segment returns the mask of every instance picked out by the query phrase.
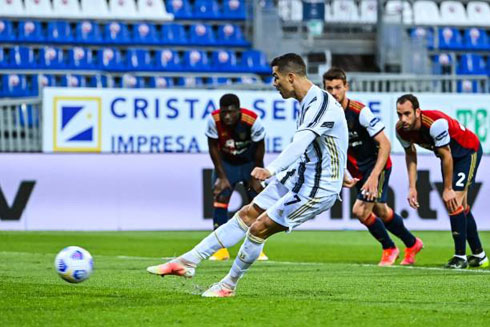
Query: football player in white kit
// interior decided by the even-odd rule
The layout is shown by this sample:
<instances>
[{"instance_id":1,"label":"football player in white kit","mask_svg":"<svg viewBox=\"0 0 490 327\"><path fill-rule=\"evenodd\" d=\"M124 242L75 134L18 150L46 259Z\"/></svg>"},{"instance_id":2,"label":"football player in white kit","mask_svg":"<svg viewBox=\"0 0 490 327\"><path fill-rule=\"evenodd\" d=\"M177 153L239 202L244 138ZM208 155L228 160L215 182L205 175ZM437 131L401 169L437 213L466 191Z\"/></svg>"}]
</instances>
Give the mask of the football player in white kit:
<instances>
[{"instance_id":1,"label":"football player in white kit","mask_svg":"<svg viewBox=\"0 0 490 327\"><path fill-rule=\"evenodd\" d=\"M271 64L273 71L274 85L284 99L293 98L300 101L301 111L297 118L297 129L292 141L273 162L264 168L255 167L251 175L261 181L277 176L249 205L244 206L235 216L204 239L190 251L167 263L146 268L150 273L161 275L176 275L190 278L194 275L196 266L220 248L233 246L245 237L245 241L242 245L229 273L219 282L211 286L202 296L207 297L227 297L234 296L238 281L259 256L267 238L276 233L290 230L332 207L338 198L341 191L347 159L348 137L348 128L342 107L332 96L312 83L306 76L306 65L299 55L290 53L274 58Z\"/></svg>"}]
</instances>

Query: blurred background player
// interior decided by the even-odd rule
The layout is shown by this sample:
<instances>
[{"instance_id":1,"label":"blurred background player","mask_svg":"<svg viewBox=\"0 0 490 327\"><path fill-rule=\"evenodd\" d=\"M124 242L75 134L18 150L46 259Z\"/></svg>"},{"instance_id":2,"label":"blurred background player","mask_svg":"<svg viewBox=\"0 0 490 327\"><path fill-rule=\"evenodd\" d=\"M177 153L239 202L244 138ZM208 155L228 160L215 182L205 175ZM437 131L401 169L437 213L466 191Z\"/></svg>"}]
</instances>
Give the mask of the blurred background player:
<instances>
[{"instance_id":1,"label":"blurred background player","mask_svg":"<svg viewBox=\"0 0 490 327\"><path fill-rule=\"evenodd\" d=\"M242 182L247 190L248 203L256 196L261 187L260 182L251 177L251 173L254 167L264 167L263 161L265 149L264 141L265 130L258 115L252 111L241 108L239 98L234 94L224 94L219 101L220 109L214 111L209 115L206 133L208 140L209 152L214 165L213 180L213 226L214 230L228 221L228 206L233 191L238 183ZM209 260L227 260L230 256L227 248L223 247L211 256ZM262 252L258 260L268 260L267 256Z\"/></svg>"},{"instance_id":2,"label":"blurred background player","mask_svg":"<svg viewBox=\"0 0 490 327\"><path fill-rule=\"evenodd\" d=\"M400 264L405 265L415 264L415 256L423 247L422 241L411 234L404 226L403 219L386 204L389 179L392 165L390 157L391 144L384 132L385 127L379 118L375 117L369 108L359 102L348 99L345 95L349 88L345 72L339 68L334 67L324 73L323 78L324 89L334 96L344 109L349 131L348 171L354 177L351 181L347 177L345 186L349 187L356 186L358 193L353 208L353 213L356 218L367 227L370 233L381 243L383 250L380 266L393 265L399 256L399 250L387 232L387 229L402 240L406 246L404 258Z\"/></svg>"},{"instance_id":3,"label":"blurred background player","mask_svg":"<svg viewBox=\"0 0 490 327\"><path fill-rule=\"evenodd\" d=\"M468 189L473 184L482 154L482 148L477 136L458 122L442 112L435 110L421 110L417 98L411 94L406 94L397 99L397 112L399 119L396 126L397 137L404 148L409 179L409 191L408 200L411 207L417 209L419 205L417 198L416 182L417 174L417 161L415 144L432 151L440 158L444 185L442 197L449 214L452 233L455 246L455 254L444 267L460 270L469 267L487 267L489 262L484 251L479 237L475 220L468 204ZM472 256L466 257L466 241L468 241L472 252Z\"/></svg>"}]
</instances>

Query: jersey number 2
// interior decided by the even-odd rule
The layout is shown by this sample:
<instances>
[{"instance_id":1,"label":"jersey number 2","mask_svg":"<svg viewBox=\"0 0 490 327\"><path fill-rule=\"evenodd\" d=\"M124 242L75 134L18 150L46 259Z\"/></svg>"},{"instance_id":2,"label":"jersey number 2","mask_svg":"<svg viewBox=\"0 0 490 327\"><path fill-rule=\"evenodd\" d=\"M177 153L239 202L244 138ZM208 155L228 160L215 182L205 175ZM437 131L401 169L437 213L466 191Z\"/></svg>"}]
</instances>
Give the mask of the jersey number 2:
<instances>
[{"instance_id":1,"label":"jersey number 2","mask_svg":"<svg viewBox=\"0 0 490 327\"><path fill-rule=\"evenodd\" d=\"M461 172L456 175L459 177L459 178L457 182L456 181L456 186L460 187L464 187L464 183L463 182L465 178L466 177L464 173Z\"/></svg>"}]
</instances>

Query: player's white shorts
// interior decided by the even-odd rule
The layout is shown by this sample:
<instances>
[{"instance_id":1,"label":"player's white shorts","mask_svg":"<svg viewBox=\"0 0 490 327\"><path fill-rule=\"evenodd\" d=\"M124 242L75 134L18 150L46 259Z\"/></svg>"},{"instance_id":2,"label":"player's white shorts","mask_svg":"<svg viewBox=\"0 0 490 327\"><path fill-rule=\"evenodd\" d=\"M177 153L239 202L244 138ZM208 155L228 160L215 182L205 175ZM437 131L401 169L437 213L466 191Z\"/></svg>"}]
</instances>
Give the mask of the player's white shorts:
<instances>
[{"instance_id":1,"label":"player's white shorts","mask_svg":"<svg viewBox=\"0 0 490 327\"><path fill-rule=\"evenodd\" d=\"M308 220L312 219L317 215L331 208L339 196L335 193L324 197L312 198L306 197L290 191L282 184L278 180L274 180L260 193L254 198L253 203L265 210L267 214L272 220L281 225L289 228L289 231Z\"/></svg>"}]
</instances>

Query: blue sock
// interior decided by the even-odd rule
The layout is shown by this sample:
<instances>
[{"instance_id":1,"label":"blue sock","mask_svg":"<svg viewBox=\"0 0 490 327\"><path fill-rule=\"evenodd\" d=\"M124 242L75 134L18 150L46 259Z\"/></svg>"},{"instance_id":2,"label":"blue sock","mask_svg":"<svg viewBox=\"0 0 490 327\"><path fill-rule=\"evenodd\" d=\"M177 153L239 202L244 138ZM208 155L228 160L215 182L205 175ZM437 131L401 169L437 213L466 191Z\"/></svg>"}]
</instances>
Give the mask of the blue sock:
<instances>
[{"instance_id":1,"label":"blue sock","mask_svg":"<svg viewBox=\"0 0 490 327\"><path fill-rule=\"evenodd\" d=\"M482 252L483 252L483 250L481 242L478 234L476 222L469 207L468 208L465 212L466 216L466 224L467 238L467 242L469 243L471 250L473 254L478 254Z\"/></svg>"},{"instance_id":2,"label":"blue sock","mask_svg":"<svg viewBox=\"0 0 490 327\"><path fill-rule=\"evenodd\" d=\"M218 228L220 226L224 224L228 221L228 209L223 207L219 207L215 206L213 212L213 228L214 230ZM219 205L223 206L223 203Z\"/></svg>"},{"instance_id":3,"label":"blue sock","mask_svg":"<svg viewBox=\"0 0 490 327\"><path fill-rule=\"evenodd\" d=\"M377 217L372 213L371 216L366 219L364 223L373 237L378 240L381 244L383 249L388 249L396 247L394 243L391 239L381 219Z\"/></svg>"},{"instance_id":4,"label":"blue sock","mask_svg":"<svg viewBox=\"0 0 490 327\"><path fill-rule=\"evenodd\" d=\"M403 218L398 215L392 211L392 217L390 221L384 223L387 229L393 234L402 240L406 247L411 247L415 244L416 240L413 234L408 231L404 225Z\"/></svg>"},{"instance_id":5,"label":"blue sock","mask_svg":"<svg viewBox=\"0 0 490 327\"><path fill-rule=\"evenodd\" d=\"M453 238L455 246L455 255L466 255L466 230L467 228L466 223L466 219L464 211L462 207L454 213L449 215L452 233Z\"/></svg>"}]
</instances>

